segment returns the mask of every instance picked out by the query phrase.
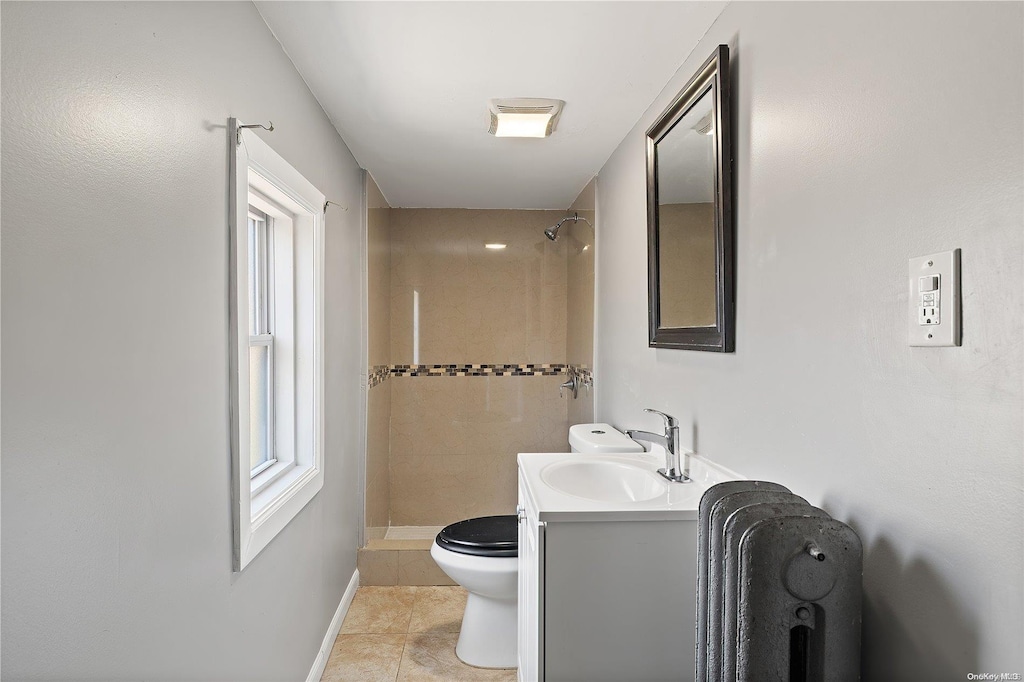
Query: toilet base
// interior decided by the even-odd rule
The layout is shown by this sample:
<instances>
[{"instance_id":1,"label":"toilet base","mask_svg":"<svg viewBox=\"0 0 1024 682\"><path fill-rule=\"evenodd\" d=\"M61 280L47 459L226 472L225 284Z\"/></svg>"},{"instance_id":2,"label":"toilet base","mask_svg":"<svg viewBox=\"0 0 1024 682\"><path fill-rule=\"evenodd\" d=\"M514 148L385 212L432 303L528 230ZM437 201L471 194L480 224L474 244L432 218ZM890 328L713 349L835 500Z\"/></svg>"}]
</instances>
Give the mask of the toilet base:
<instances>
[{"instance_id":1,"label":"toilet base","mask_svg":"<svg viewBox=\"0 0 1024 682\"><path fill-rule=\"evenodd\" d=\"M481 668L496 668L505 669L517 667L517 603L515 598L508 600L501 600L470 593L468 597L456 650L457 657L468 665Z\"/></svg>"}]
</instances>

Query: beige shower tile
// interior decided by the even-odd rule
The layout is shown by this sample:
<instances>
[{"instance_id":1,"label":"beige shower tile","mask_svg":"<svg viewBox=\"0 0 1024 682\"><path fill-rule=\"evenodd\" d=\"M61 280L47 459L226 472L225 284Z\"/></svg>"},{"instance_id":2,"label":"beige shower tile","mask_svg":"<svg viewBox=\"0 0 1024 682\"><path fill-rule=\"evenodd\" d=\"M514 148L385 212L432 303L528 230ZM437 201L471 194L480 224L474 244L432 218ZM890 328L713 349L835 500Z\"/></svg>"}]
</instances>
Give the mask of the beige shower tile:
<instances>
[{"instance_id":1,"label":"beige shower tile","mask_svg":"<svg viewBox=\"0 0 1024 682\"><path fill-rule=\"evenodd\" d=\"M527 402L530 398L528 391L530 383L536 377L514 376L488 376L484 377L472 377L473 381L465 386L467 413L466 417L474 426L486 423L522 421L529 408Z\"/></svg>"},{"instance_id":2,"label":"beige shower tile","mask_svg":"<svg viewBox=\"0 0 1024 682\"><path fill-rule=\"evenodd\" d=\"M467 405L466 382L476 377L419 376L397 378L393 391L391 429L391 453L406 456L433 454L466 454L465 437L467 429Z\"/></svg>"},{"instance_id":3,"label":"beige shower tile","mask_svg":"<svg viewBox=\"0 0 1024 682\"><path fill-rule=\"evenodd\" d=\"M451 257L460 255L460 249L468 248L471 240L470 236L478 222L477 216L486 216L487 212L464 209L393 209L390 218L390 224L392 243L392 257L395 253L394 245L400 245L412 250L426 251L432 249L437 252L446 254Z\"/></svg>"},{"instance_id":4,"label":"beige shower tile","mask_svg":"<svg viewBox=\"0 0 1024 682\"><path fill-rule=\"evenodd\" d=\"M566 407L562 412L560 417L540 421L535 427L531 452L569 452L567 437L569 426Z\"/></svg>"},{"instance_id":5,"label":"beige shower tile","mask_svg":"<svg viewBox=\"0 0 1024 682\"><path fill-rule=\"evenodd\" d=\"M565 336L556 331L551 333L536 335L527 340L525 356L531 362L558 364L565 364Z\"/></svg>"},{"instance_id":6,"label":"beige shower tile","mask_svg":"<svg viewBox=\"0 0 1024 682\"><path fill-rule=\"evenodd\" d=\"M390 445L391 379L369 390L368 399L366 470L366 488L365 505L366 525L371 526L388 526L388 512L390 493L389 459Z\"/></svg>"},{"instance_id":7,"label":"beige shower tile","mask_svg":"<svg viewBox=\"0 0 1024 682\"><path fill-rule=\"evenodd\" d=\"M536 377L536 383L533 385L536 391L535 395L537 400L538 411L532 414L533 417L557 420L563 418L565 414L566 406L571 399L571 392L566 388L560 396L559 386L568 380L568 373Z\"/></svg>"},{"instance_id":8,"label":"beige shower tile","mask_svg":"<svg viewBox=\"0 0 1024 682\"><path fill-rule=\"evenodd\" d=\"M360 575L360 584L366 586L393 586L398 584L398 560L397 551L385 551L360 548L357 553L357 565Z\"/></svg>"},{"instance_id":9,"label":"beige shower tile","mask_svg":"<svg viewBox=\"0 0 1024 682\"><path fill-rule=\"evenodd\" d=\"M468 280L479 286L503 286L525 282L529 274L528 265L530 259L537 257L528 239L518 235L494 237L494 241L506 244L506 248L501 250L490 250L483 248L470 248L468 256Z\"/></svg>"},{"instance_id":10,"label":"beige shower tile","mask_svg":"<svg viewBox=\"0 0 1024 682\"><path fill-rule=\"evenodd\" d=\"M511 682L516 681L516 673L515 669L503 670L492 670L471 667L460 661L455 654L455 648L458 638L458 633L426 634L409 634L407 639L397 680L404 682L488 682L492 681Z\"/></svg>"},{"instance_id":11,"label":"beige shower tile","mask_svg":"<svg viewBox=\"0 0 1024 682\"><path fill-rule=\"evenodd\" d=\"M515 513L517 497L517 466L515 453L489 452L469 459L466 477L467 490L466 497L466 518L482 516L511 514Z\"/></svg>"},{"instance_id":12,"label":"beige shower tile","mask_svg":"<svg viewBox=\"0 0 1024 682\"><path fill-rule=\"evenodd\" d=\"M415 423L393 423L391 429L391 449L392 469L395 467L395 457L411 457L437 455L464 455L467 451L466 437L468 432L466 422L452 422L439 412L435 420L425 416L422 421ZM423 381L443 381L444 379L427 378Z\"/></svg>"},{"instance_id":13,"label":"beige shower tile","mask_svg":"<svg viewBox=\"0 0 1024 682\"><path fill-rule=\"evenodd\" d=\"M566 356L567 308L566 286L546 285L536 291L536 302L531 308L527 316L529 329L528 348L530 361L548 363L564 363Z\"/></svg>"},{"instance_id":14,"label":"beige shower tile","mask_svg":"<svg viewBox=\"0 0 1024 682\"><path fill-rule=\"evenodd\" d=\"M584 423L592 423L594 420L594 411L592 395L581 393L579 399L573 401L568 405L567 424L570 425Z\"/></svg>"},{"instance_id":15,"label":"beige shower tile","mask_svg":"<svg viewBox=\"0 0 1024 682\"><path fill-rule=\"evenodd\" d=\"M520 363L526 361L526 345L530 329L524 322L527 316L528 304L514 286L475 287L469 294L466 328L467 340L466 352L467 362L478 363Z\"/></svg>"},{"instance_id":16,"label":"beige shower tile","mask_svg":"<svg viewBox=\"0 0 1024 682\"><path fill-rule=\"evenodd\" d=\"M422 587L417 590L409 629L410 633L421 633L430 634L459 632L468 594L464 588L457 586L435 586L433 587Z\"/></svg>"},{"instance_id":17,"label":"beige shower tile","mask_svg":"<svg viewBox=\"0 0 1024 682\"><path fill-rule=\"evenodd\" d=\"M449 285L431 285L420 287L394 286L391 291L391 362L396 365L411 365L417 362L422 365L458 363L465 352L465 334L467 303L465 287Z\"/></svg>"},{"instance_id":18,"label":"beige shower tile","mask_svg":"<svg viewBox=\"0 0 1024 682\"><path fill-rule=\"evenodd\" d=\"M567 291L567 310L573 312L566 317L566 363L589 367L593 366L594 295L592 279L588 289L583 285L574 285L571 281Z\"/></svg>"},{"instance_id":19,"label":"beige shower tile","mask_svg":"<svg viewBox=\"0 0 1024 682\"><path fill-rule=\"evenodd\" d=\"M399 584L404 585L427 586L448 586L456 584L436 564L430 554L430 550L404 550L399 553Z\"/></svg>"},{"instance_id":20,"label":"beige shower tile","mask_svg":"<svg viewBox=\"0 0 1024 682\"><path fill-rule=\"evenodd\" d=\"M395 244L392 251L392 271L391 285L396 286L406 286L419 287L443 284L467 284L470 280L465 245L454 241L425 244L418 241Z\"/></svg>"},{"instance_id":21,"label":"beige shower tile","mask_svg":"<svg viewBox=\"0 0 1024 682\"><path fill-rule=\"evenodd\" d=\"M568 378L564 373L557 375L543 375L526 377L522 388L522 392L528 406L523 414L524 418L533 421L543 416L563 402L559 395L558 386Z\"/></svg>"},{"instance_id":22,"label":"beige shower tile","mask_svg":"<svg viewBox=\"0 0 1024 682\"><path fill-rule=\"evenodd\" d=\"M419 291L418 326L413 331L413 336L418 338L419 360L420 364L455 364L461 362L466 353L466 330L469 286L460 284L443 284L422 287Z\"/></svg>"},{"instance_id":23,"label":"beige shower tile","mask_svg":"<svg viewBox=\"0 0 1024 682\"><path fill-rule=\"evenodd\" d=\"M436 421L453 423L464 417L469 399L466 393L468 386L467 381L477 377L425 376L396 376L392 389L392 423L404 423L417 424L427 421Z\"/></svg>"},{"instance_id":24,"label":"beige shower tile","mask_svg":"<svg viewBox=\"0 0 1024 682\"><path fill-rule=\"evenodd\" d=\"M524 420L502 422L492 422L480 421L472 425L471 429L467 435L467 452L472 460L498 453L510 454L528 450L533 440L533 425Z\"/></svg>"},{"instance_id":25,"label":"beige shower tile","mask_svg":"<svg viewBox=\"0 0 1024 682\"><path fill-rule=\"evenodd\" d=\"M390 299L390 359L392 364L411 364L413 360L413 314L414 304L413 287L392 285Z\"/></svg>"},{"instance_id":26,"label":"beige shower tile","mask_svg":"<svg viewBox=\"0 0 1024 682\"><path fill-rule=\"evenodd\" d=\"M567 279L567 266L566 262L567 256L566 242L560 239L556 242L547 241L544 247L543 257L539 260L541 272L538 281L546 285L552 285L565 286Z\"/></svg>"},{"instance_id":27,"label":"beige shower tile","mask_svg":"<svg viewBox=\"0 0 1024 682\"><path fill-rule=\"evenodd\" d=\"M415 595L415 587L359 587L356 593L341 629L341 634L392 633L404 633L408 631Z\"/></svg>"},{"instance_id":28,"label":"beige shower tile","mask_svg":"<svg viewBox=\"0 0 1024 682\"><path fill-rule=\"evenodd\" d=\"M371 476L368 474L366 480L365 503L365 522L368 527L387 527L389 523L390 505L390 471L386 467L383 472Z\"/></svg>"},{"instance_id":29,"label":"beige shower tile","mask_svg":"<svg viewBox=\"0 0 1024 682\"><path fill-rule=\"evenodd\" d=\"M465 518L464 481L467 459L466 455L450 455L400 456L393 453L391 479L391 524L396 525L446 525Z\"/></svg>"},{"instance_id":30,"label":"beige shower tile","mask_svg":"<svg viewBox=\"0 0 1024 682\"><path fill-rule=\"evenodd\" d=\"M521 326L510 321L491 322L479 325L471 325L467 334L467 341L464 356L466 364L517 364L526 362L528 358L527 349L527 335L523 331Z\"/></svg>"},{"instance_id":31,"label":"beige shower tile","mask_svg":"<svg viewBox=\"0 0 1024 682\"><path fill-rule=\"evenodd\" d=\"M390 682L396 679L405 645L406 634L360 634L348 635L342 634L336 639L320 682Z\"/></svg>"},{"instance_id":32,"label":"beige shower tile","mask_svg":"<svg viewBox=\"0 0 1024 682\"><path fill-rule=\"evenodd\" d=\"M390 364L390 232L390 209L373 208L368 210L367 232L367 257L368 353L370 365Z\"/></svg>"},{"instance_id":33,"label":"beige shower tile","mask_svg":"<svg viewBox=\"0 0 1024 682\"><path fill-rule=\"evenodd\" d=\"M393 286L391 298L391 340L392 362L396 364L427 364L458 363L465 352L465 331L468 302L468 285L459 283L443 283L420 286Z\"/></svg>"}]
</instances>

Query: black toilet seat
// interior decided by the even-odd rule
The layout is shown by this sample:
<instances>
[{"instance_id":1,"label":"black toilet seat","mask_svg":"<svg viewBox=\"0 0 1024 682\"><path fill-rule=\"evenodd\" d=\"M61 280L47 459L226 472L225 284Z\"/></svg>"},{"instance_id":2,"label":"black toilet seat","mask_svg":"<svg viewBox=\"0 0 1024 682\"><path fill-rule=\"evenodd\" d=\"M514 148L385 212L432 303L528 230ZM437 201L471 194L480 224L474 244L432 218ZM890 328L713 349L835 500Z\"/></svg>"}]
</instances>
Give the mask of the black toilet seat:
<instances>
[{"instance_id":1,"label":"black toilet seat","mask_svg":"<svg viewBox=\"0 0 1024 682\"><path fill-rule=\"evenodd\" d=\"M475 518L461 521L445 527L436 537L436 543L443 548L458 553L470 555L496 557L518 557L518 520L516 515L502 515Z\"/></svg>"}]
</instances>

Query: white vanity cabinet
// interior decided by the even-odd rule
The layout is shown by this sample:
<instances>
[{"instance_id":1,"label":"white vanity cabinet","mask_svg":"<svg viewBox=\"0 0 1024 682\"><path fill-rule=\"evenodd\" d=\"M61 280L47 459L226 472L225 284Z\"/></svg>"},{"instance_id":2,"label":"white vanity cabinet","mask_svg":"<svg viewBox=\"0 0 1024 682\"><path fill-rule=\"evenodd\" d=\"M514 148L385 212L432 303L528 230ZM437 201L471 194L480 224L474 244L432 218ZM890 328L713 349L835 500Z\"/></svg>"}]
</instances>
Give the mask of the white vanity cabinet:
<instances>
[{"instance_id":1,"label":"white vanity cabinet","mask_svg":"<svg viewBox=\"0 0 1024 682\"><path fill-rule=\"evenodd\" d=\"M693 680L694 670L697 527L695 515L640 514L602 509L567 510L564 506L545 507L545 497L531 494L530 477L521 465L519 487L519 681L524 682L624 682Z\"/></svg>"},{"instance_id":2,"label":"white vanity cabinet","mask_svg":"<svg viewBox=\"0 0 1024 682\"><path fill-rule=\"evenodd\" d=\"M541 663L543 659L543 615L544 595L543 591L544 543L545 524L539 521L536 508L524 501L523 489L520 485L518 514L519 518L518 541L518 654L519 681L524 682L542 679Z\"/></svg>"}]
</instances>

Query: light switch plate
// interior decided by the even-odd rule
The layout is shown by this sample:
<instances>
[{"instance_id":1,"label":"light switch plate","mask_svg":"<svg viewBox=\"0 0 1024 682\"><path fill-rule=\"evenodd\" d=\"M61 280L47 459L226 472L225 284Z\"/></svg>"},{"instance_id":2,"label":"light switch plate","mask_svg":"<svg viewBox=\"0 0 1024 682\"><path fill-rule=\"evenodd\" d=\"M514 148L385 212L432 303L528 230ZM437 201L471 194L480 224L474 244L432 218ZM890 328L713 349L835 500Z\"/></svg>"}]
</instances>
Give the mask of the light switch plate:
<instances>
[{"instance_id":1,"label":"light switch plate","mask_svg":"<svg viewBox=\"0 0 1024 682\"><path fill-rule=\"evenodd\" d=\"M961 346L961 337L960 249L909 259L909 346ZM935 289L935 277L939 288Z\"/></svg>"}]
</instances>

